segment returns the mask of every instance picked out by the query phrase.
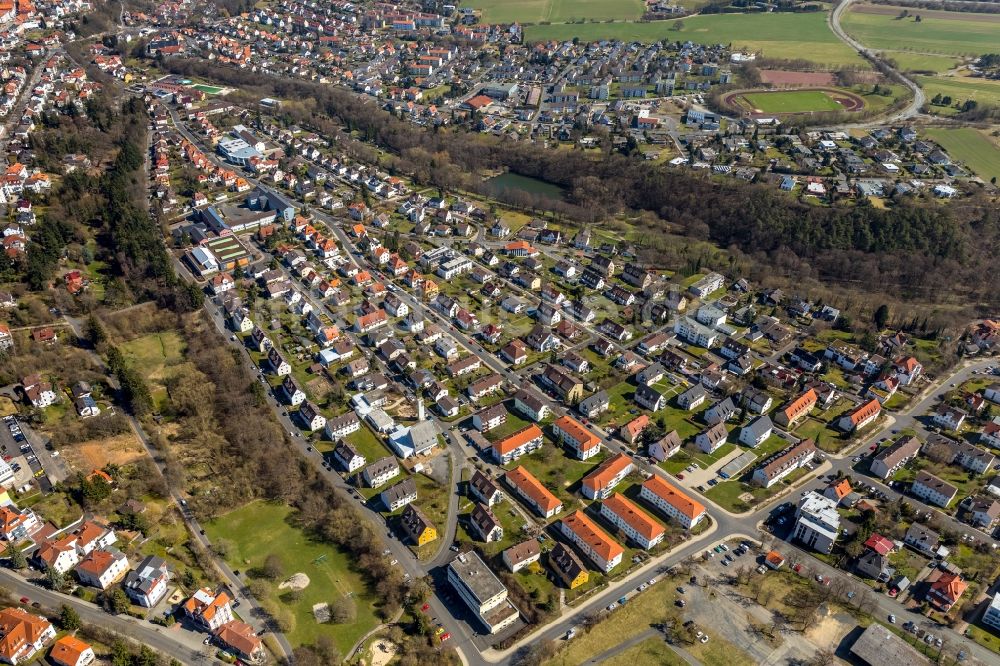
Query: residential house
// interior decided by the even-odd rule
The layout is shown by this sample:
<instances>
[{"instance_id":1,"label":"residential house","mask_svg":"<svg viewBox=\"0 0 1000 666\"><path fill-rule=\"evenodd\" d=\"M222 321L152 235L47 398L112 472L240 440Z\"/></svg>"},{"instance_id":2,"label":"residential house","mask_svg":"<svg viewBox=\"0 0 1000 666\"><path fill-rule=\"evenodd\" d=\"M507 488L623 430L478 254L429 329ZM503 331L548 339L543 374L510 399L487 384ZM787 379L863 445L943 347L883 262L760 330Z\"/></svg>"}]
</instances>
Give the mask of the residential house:
<instances>
[{"instance_id":1,"label":"residential house","mask_svg":"<svg viewBox=\"0 0 1000 666\"><path fill-rule=\"evenodd\" d=\"M707 514L705 507L700 503L658 475L653 475L644 482L641 487L639 497L657 509L668 518L675 521L686 529L690 529L697 525Z\"/></svg>"},{"instance_id":2,"label":"residential house","mask_svg":"<svg viewBox=\"0 0 1000 666\"><path fill-rule=\"evenodd\" d=\"M713 425L726 422L738 414L738 410L731 396L726 398L718 402L711 406L703 413L703 417L706 423Z\"/></svg>"},{"instance_id":3,"label":"residential house","mask_svg":"<svg viewBox=\"0 0 1000 666\"><path fill-rule=\"evenodd\" d=\"M132 602L147 608L152 608L166 595L169 578L169 570L165 561L161 558L150 554L138 564L135 569L128 573L122 586Z\"/></svg>"},{"instance_id":4,"label":"residential house","mask_svg":"<svg viewBox=\"0 0 1000 666\"><path fill-rule=\"evenodd\" d=\"M541 554L541 550L539 542L535 539L529 539L504 550L502 554L502 560L510 572L515 573L532 564L539 561ZM551 551L549 556L551 559Z\"/></svg>"},{"instance_id":5,"label":"residential house","mask_svg":"<svg viewBox=\"0 0 1000 666\"><path fill-rule=\"evenodd\" d=\"M231 622L234 618L228 594L224 592L215 593L207 586L196 591L182 606L184 615L200 627L210 632L214 632L226 623Z\"/></svg>"},{"instance_id":6,"label":"residential house","mask_svg":"<svg viewBox=\"0 0 1000 666\"><path fill-rule=\"evenodd\" d=\"M517 467L505 473L504 480L514 493L524 501L527 505L544 518L549 518L562 510L562 503L535 477L522 466Z\"/></svg>"},{"instance_id":7,"label":"residential house","mask_svg":"<svg viewBox=\"0 0 1000 666\"><path fill-rule=\"evenodd\" d=\"M649 457L658 462L662 462L668 459L680 451L682 444L681 438L676 430L673 430L657 441L648 445L648 453Z\"/></svg>"},{"instance_id":8,"label":"residential house","mask_svg":"<svg viewBox=\"0 0 1000 666\"><path fill-rule=\"evenodd\" d=\"M14 665L28 662L51 641L56 638L56 631L52 624L44 617L30 613L18 606L0 610L0 661Z\"/></svg>"},{"instance_id":9,"label":"residential house","mask_svg":"<svg viewBox=\"0 0 1000 666\"><path fill-rule=\"evenodd\" d=\"M930 575L927 581L930 585L925 599L936 609L946 613L957 604L961 597L968 588L968 584L961 578L960 574L938 570Z\"/></svg>"},{"instance_id":10,"label":"residential house","mask_svg":"<svg viewBox=\"0 0 1000 666\"><path fill-rule=\"evenodd\" d=\"M888 446L881 448L871 460L869 467L870 473L883 480L890 478L910 460L914 458L920 451L921 443L915 436L901 436Z\"/></svg>"},{"instance_id":11,"label":"residential house","mask_svg":"<svg viewBox=\"0 0 1000 666\"><path fill-rule=\"evenodd\" d=\"M321 414L317 406L310 402L304 402L298 412L298 418L300 423L304 429L310 432L314 432L325 427L326 423L326 417Z\"/></svg>"},{"instance_id":12,"label":"residential house","mask_svg":"<svg viewBox=\"0 0 1000 666\"><path fill-rule=\"evenodd\" d=\"M619 428L619 435L625 442L635 445L639 440L644 430L648 427L651 422L647 414L641 414Z\"/></svg>"},{"instance_id":13,"label":"residential house","mask_svg":"<svg viewBox=\"0 0 1000 666\"><path fill-rule=\"evenodd\" d=\"M663 409L667 406L667 398L657 390L648 385L640 384L635 388L633 399L637 405L643 408L654 412Z\"/></svg>"},{"instance_id":14,"label":"residential house","mask_svg":"<svg viewBox=\"0 0 1000 666\"><path fill-rule=\"evenodd\" d=\"M755 469L752 478L754 483L765 488L769 488L796 470L811 462L817 453L814 441L810 439L805 439L771 456Z\"/></svg>"},{"instance_id":15,"label":"residential house","mask_svg":"<svg viewBox=\"0 0 1000 666\"><path fill-rule=\"evenodd\" d=\"M500 541L503 537L503 528L499 520L490 508L486 505L476 502L469 517L469 522L473 532L480 540L488 543Z\"/></svg>"},{"instance_id":16,"label":"residential house","mask_svg":"<svg viewBox=\"0 0 1000 666\"><path fill-rule=\"evenodd\" d=\"M609 496L612 490L631 473L636 469L630 457L624 454L618 453L608 458L590 473L583 477L581 484L581 492L587 499L604 499Z\"/></svg>"},{"instance_id":17,"label":"residential house","mask_svg":"<svg viewBox=\"0 0 1000 666\"><path fill-rule=\"evenodd\" d=\"M514 408L522 415L532 421L536 422L545 418L548 414L549 410L539 395L531 389L526 388L522 388L517 391L514 400Z\"/></svg>"},{"instance_id":18,"label":"residential house","mask_svg":"<svg viewBox=\"0 0 1000 666\"><path fill-rule=\"evenodd\" d=\"M958 490L955 486L923 470L918 471L910 489L910 493L927 503L946 508L957 494Z\"/></svg>"},{"instance_id":19,"label":"residential house","mask_svg":"<svg viewBox=\"0 0 1000 666\"><path fill-rule=\"evenodd\" d=\"M358 452L355 447L345 440L340 440L332 452L332 457L339 467L350 474L365 466L366 462L365 457Z\"/></svg>"},{"instance_id":20,"label":"residential house","mask_svg":"<svg viewBox=\"0 0 1000 666\"><path fill-rule=\"evenodd\" d=\"M724 444L728 437L728 432L724 423L718 423L701 432L696 436L695 441L696 446L706 454L711 454Z\"/></svg>"},{"instance_id":21,"label":"residential house","mask_svg":"<svg viewBox=\"0 0 1000 666\"><path fill-rule=\"evenodd\" d=\"M553 434L561 443L567 446L572 450L575 457L580 460L586 460L598 454L601 449L601 439L588 430L585 426L568 415L564 415L553 423Z\"/></svg>"},{"instance_id":22,"label":"residential house","mask_svg":"<svg viewBox=\"0 0 1000 666\"><path fill-rule=\"evenodd\" d=\"M395 457L390 456L386 456L374 462L364 469L362 473L362 479L367 486L371 488L377 488L400 474L400 468Z\"/></svg>"},{"instance_id":23,"label":"residential house","mask_svg":"<svg viewBox=\"0 0 1000 666\"><path fill-rule=\"evenodd\" d=\"M577 405L577 411L585 417L591 419L595 418L606 411L610 408L610 398L606 390L601 390L583 399Z\"/></svg>"},{"instance_id":24,"label":"residential house","mask_svg":"<svg viewBox=\"0 0 1000 666\"><path fill-rule=\"evenodd\" d=\"M416 505L409 503L405 507L401 513L399 523L404 533L411 541L415 545L419 547L431 542L438 538L436 527Z\"/></svg>"},{"instance_id":25,"label":"residential house","mask_svg":"<svg viewBox=\"0 0 1000 666\"><path fill-rule=\"evenodd\" d=\"M394 512L416 500L417 498L417 490L415 482L412 477L408 477L382 491L379 496L383 506L391 512Z\"/></svg>"},{"instance_id":26,"label":"residential house","mask_svg":"<svg viewBox=\"0 0 1000 666\"><path fill-rule=\"evenodd\" d=\"M623 532L627 538L646 550L653 548L661 542L666 534L662 526L646 513L620 493L615 493L602 502L600 509L601 515Z\"/></svg>"},{"instance_id":27,"label":"residential house","mask_svg":"<svg viewBox=\"0 0 1000 666\"><path fill-rule=\"evenodd\" d=\"M940 538L937 532L920 523L914 522L908 529L903 538L904 543L927 557L937 557L940 546Z\"/></svg>"},{"instance_id":28,"label":"residential house","mask_svg":"<svg viewBox=\"0 0 1000 666\"><path fill-rule=\"evenodd\" d=\"M838 428L846 432L853 432L862 429L873 422L879 417L882 408L880 402L876 399L871 399L840 418L837 423Z\"/></svg>"},{"instance_id":29,"label":"residential house","mask_svg":"<svg viewBox=\"0 0 1000 666\"><path fill-rule=\"evenodd\" d=\"M621 561L625 550L591 519L581 509L560 520L559 529L562 535L572 542L589 559L602 571L606 573L615 568Z\"/></svg>"},{"instance_id":30,"label":"residential house","mask_svg":"<svg viewBox=\"0 0 1000 666\"><path fill-rule=\"evenodd\" d=\"M501 426L506 423L508 414L506 409L502 403L501 403L482 409L475 413L472 417L473 426L480 432L487 432Z\"/></svg>"},{"instance_id":31,"label":"residential house","mask_svg":"<svg viewBox=\"0 0 1000 666\"><path fill-rule=\"evenodd\" d=\"M493 444L492 455L497 464L506 464L541 447L543 443L543 434L540 428L534 424L530 424Z\"/></svg>"},{"instance_id":32,"label":"residential house","mask_svg":"<svg viewBox=\"0 0 1000 666\"><path fill-rule=\"evenodd\" d=\"M469 495L474 499L490 507L500 503L503 499L503 493L493 479L477 469L473 474L468 484Z\"/></svg>"},{"instance_id":33,"label":"residential house","mask_svg":"<svg viewBox=\"0 0 1000 666\"><path fill-rule=\"evenodd\" d=\"M755 448L760 445L771 436L773 429L773 425L770 419L766 414L758 417L740 429L739 442L748 446Z\"/></svg>"},{"instance_id":34,"label":"residential house","mask_svg":"<svg viewBox=\"0 0 1000 666\"><path fill-rule=\"evenodd\" d=\"M123 578L129 572L129 562L125 555L113 547L93 550L83 558L76 568L76 574L81 583L104 590Z\"/></svg>"},{"instance_id":35,"label":"residential house","mask_svg":"<svg viewBox=\"0 0 1000 666\"><path fill-rule=\"evenodd\" d=\"M786 429L791 429L800 421L808 416L817 403L818 399L816 393L813 389L809 388L797 397L785 404L775 413L774 420L776 423Z\"/></svg>"},{"instance_id":36,"label":"residential house","mask_svg":"<svg viewBox=\"0 0 1000 666\"><path fill-rule=\"evenodd\" d=\"M576 554L565 544L558 542L553 550L549 552L547 561L556 576L565 587L572 590L586 583L589 579L589 573L586 567Z\"/></svg>"},{"instance_id":37,"label":"residential house","mask_svg":"<svg viewBox=\"0 0 1000 666\"><path fill-rule=\"evenodd\" d=\"M682 408L689 411L697 409L700 405L704 403L707 398L707 394L704 388L701 384L697 384L682 393L677 398L678 405Z\"/></svg>"},{"instance_id":38,"label":"residential house","mask_svg":"<svg viewBox=\"0 0 1000 666\"><path fill-rule=\"evenodd\" d=\"M49 660L58 666L87 666L96 660L96 656L91 645L68 633L55 642L49 654ZM4 652L0 651L0 659L3 659Z\"/></svg>"}]
</instances>

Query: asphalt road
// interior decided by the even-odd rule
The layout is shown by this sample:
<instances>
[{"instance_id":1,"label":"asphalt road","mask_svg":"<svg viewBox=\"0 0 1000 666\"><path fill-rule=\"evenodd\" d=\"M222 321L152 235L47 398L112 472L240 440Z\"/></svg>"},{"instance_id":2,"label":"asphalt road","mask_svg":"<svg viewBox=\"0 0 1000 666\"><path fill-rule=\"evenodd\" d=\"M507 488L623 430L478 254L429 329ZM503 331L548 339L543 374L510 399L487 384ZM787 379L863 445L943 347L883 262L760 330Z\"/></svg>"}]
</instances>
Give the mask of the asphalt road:
<instances>
[{"instance_id":1,"label":"asphalt road","mask_svg":"<svg viewBox=\"0 0 1000 666\"><path fill-rule=\"evenodd\" d=\"M39 603L44 609L57 612L63 604L75 608L85 624L105 628L142 643L163 654L169 655L185 664L208 663L211 659L211 652L210 648L193 647L190 640L185 641L170 634L185 631L179 627L171 629L157 627L126 616L111 615L94 605L71 595L66 595L33 585L7 569L0 569L0 580L3 588L9 591L15 598L27 597L30 601Z\"/></svg>"}]
</instances>

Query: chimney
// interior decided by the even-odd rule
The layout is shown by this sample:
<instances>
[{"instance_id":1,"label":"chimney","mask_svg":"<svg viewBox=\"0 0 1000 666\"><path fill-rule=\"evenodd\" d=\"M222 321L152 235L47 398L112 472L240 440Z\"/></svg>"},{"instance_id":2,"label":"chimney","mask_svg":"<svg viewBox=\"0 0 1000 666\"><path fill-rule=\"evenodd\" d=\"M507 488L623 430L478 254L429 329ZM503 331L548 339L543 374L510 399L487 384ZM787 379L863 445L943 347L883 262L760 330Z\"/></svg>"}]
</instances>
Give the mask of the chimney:
<instances>
[{"instance_id":1,"label":"chimney","mask_svg":"<svg viewBox=\"0 0 1000 666\"><path fill-rule=\"evenodd\" d=\"M418 421L421 422L425 420L424 406L424 402L422 397L418 398L417 407L417 413Z\"/></svg>"}]
</instances>

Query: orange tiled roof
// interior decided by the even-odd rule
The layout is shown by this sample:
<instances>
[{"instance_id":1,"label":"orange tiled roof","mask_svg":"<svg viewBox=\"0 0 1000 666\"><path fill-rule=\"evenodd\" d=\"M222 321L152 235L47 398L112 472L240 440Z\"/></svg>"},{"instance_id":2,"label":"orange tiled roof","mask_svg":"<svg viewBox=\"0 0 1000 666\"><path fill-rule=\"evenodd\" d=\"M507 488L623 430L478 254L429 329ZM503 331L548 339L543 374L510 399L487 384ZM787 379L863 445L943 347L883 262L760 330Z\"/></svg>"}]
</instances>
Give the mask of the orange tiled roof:
<instances>
[{"instance_id":1,"label":"orange tiled roof","mask_svg":"<svg viewBox=\"0 0 1000 666\"><path fill-rule=\"evenodd\" d=\"M659 523L620 493L616 493L603 502L605 506L647 540L651 540L663 534L665 530Z\"/></svg>"},{"instance_id":2,"label":"orange tiled roof","mask_svg":"<svg viewBox=\"0 0 1000 666\"><path fill-rule=\"evenodd\" d=\"M580 540L588 544L596 554L605 560L609 561L623 554L624 549L592 520L584 514L582 510L578 510L562 520L563 525L570 529Z\"/></svg>"},{"instance_id":3,"label":"orange tiled roof","mask_svg":"<svg viewBox=\"0 0 1000 666\"><path fill-rule=\"evenodd\" d=\"M594 491L598 491L608 486L613 478L623 471L626 467L632 464L632 459L628 456L624 454L618 453L604 461L592 472L583 478L582 482L583 486Z\"/></svg>"},{"instance_id":4,"label":"orange tiled roof","mask_svg":"<svg viewBox=\"0 0 1000 666\"><path fill-rule=\"evenodd\" d=\"M522 466L506 472L505 477L508 483L516 487L536 504L545 514L561 505L561 501L556 498L553 493L543 486L540 481Z\"/></svg>"},{"instance_id":5,"label":"orange tiled roof","mask_svg":"<svg viewBox=\"0 0 1000 666\"><path fill-rule=\"evenodd\" d=\"M532 440L544 436L541 430L536 424L530 424L494 444L493 451L500 455L504 455L531 441Z\"/></svg>"},{"instance_id":6,"label":"orange tiled roof","mask_svg":"<svg viewBox=\"0 0 1000 666\"><path fill-rule=\"evenodd\" d=\"M690 497L660 477L655 475L643 483L643 486L668 503L689 519L693 519L705 512L705 507L699 502Z\"/></svg>"}]
</instances>

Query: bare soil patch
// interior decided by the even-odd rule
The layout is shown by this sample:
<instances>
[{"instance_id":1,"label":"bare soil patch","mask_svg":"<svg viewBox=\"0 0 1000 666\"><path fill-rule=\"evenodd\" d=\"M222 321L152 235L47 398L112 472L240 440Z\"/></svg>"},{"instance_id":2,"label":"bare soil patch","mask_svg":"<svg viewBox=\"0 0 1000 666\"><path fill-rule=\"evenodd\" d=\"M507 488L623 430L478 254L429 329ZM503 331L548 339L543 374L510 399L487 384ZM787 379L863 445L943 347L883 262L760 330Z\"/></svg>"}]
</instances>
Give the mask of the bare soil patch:
<instances>
[{"instance_id":1,"label":"bare soil patch","mask_svg":"<svg viewBox=\"0 0 1000 666\"><path fill-rule=\"evenodd\" d=\"M760 70L761 81L768 84L785 85L827 86L836 84L835 75L829 72L813 72L786 70Z\"/></svg>"},{"instance_id":2,"label":"bare soil patch","mask_svg":"<svg viewBox=\"0 0 1000 666\"><path fill-rule=\"evenodd\" d=\"M293 591L300 591L308 587L310 583L309 577L305 574L301 572L297 572L278 585L279 589L289 589Z\"/></svg>"},{"instance_id":3,"label":"bare soil patch","mask_svg":"<svg viewBox=\"0 0 1000 666\"><path fill-rule=\"evenodd\" d=\"M393 659L396 654L398 649L396 645L386 640L380 640L370 646L367 662L369 666L385 666Z\"/></svg>"},{"instance_id":4,"label":"bare soil patch","mask_svg":"<svg viewBox=\"0 0 1000 666\"><path fill-rule=\"evenodd\" d=\"M130 431L113 437L99 440L90 440L64 448L62 452L69 460L70 464L79 471L89 471L95 469L101 469L110 464L121 466L136 461L146 455L145 449L134 433Z\"/></svg>"}]
</instances>

